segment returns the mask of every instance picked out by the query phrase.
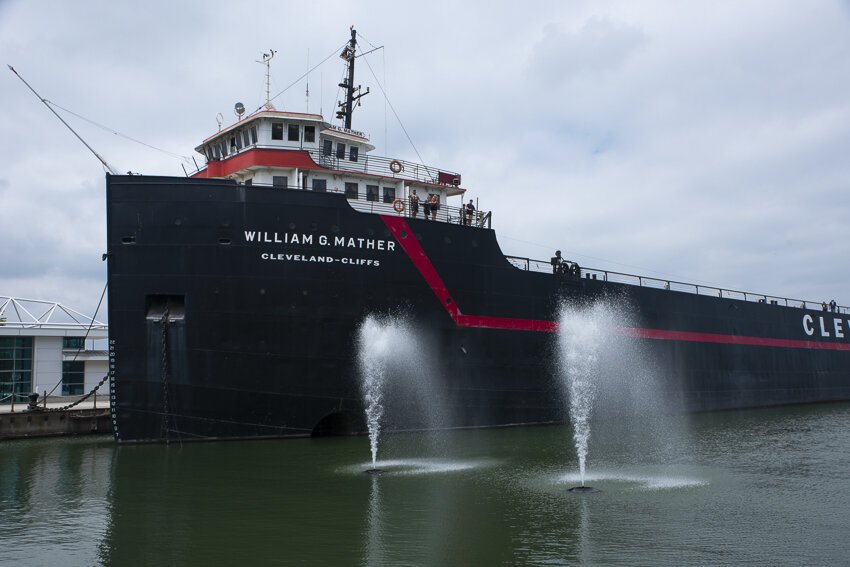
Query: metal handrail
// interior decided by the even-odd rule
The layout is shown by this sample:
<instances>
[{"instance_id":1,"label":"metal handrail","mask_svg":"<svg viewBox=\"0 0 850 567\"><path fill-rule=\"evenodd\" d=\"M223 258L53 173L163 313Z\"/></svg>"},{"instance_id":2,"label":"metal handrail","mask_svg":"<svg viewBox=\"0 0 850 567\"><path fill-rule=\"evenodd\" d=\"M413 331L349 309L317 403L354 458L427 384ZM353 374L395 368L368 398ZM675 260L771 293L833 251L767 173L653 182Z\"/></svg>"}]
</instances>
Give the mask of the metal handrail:
<instances>
[{"instance_id":1,"label":"metal handrail","mask_svg":"<svg viewBox=\"0 0 850 567\"><path fill-rule=\"evenodd\" d=\"M473 215L467 217L465 207L453 207L441 202L436 215L430 214L425 218L425 211L430 209L424 202L420 201L418 213L413 217L409 197L401 197L388 201L380 194L375 201L359 193L357 199L349 198L348 202L351 207L360 212L399 216L407 218L416 218L452 224L456 224L492 229L492 211L474 211ZM277 190L312 191L294 185L282 186L254 183L251 187L273 188ZM327 188L325 193L345 194L345 190L334 188ZM403 206L400 212L395 210L395 201L401 201Z\"/></svg>"},{"instance_id":2,"label":"metal handrail","mask_svg":"<svg viewBox=\"0 0 850 567\"><path fill-rule=\"evenodd\" d=\"M225 161L244 152L256 149L272 149L286 151L302 151L307 152L311 159L320 167L340 171L372 175L385 178L419 182L448 187L455 187L459 185L460 173L441 169L409 161L366 153L358 155L357 161L351 161L349 152L344 158L337 157L336 153L327 154L323 148L297 147L286 148L260 144L253 144L241 148L223 158L219 158L213 161ZM196 165L193 175L203 170L209 165L206 161L203 165ZM459 180L457 184L441 182L441 175L446 178Z\"/></svg>"},{"instance_id":3,"label":"metal handrail","mask_svg":"<svg viewBox=\"0 0 850 567\"><path fill-rule=\"evenodd\" d=\"M472 216L466 215L465 207L452 207L441 203L435 214L427 203L420 203L418 213L414 217L409 201L401 200L404 205L401 211L396 211L393 202L388 203L382 200L371 201L360 199L348 199L349 203L356 211L397 216L414 219L421 219L446 223L472 226L480 228L491 228L492 213L488 212L475 211Z\"/></svg>"},{"instance_id":4,"label":"metal handrail","mask_svg":"<svg viewBox=\"0 0 850 567\"><path fill-rule=\"evenodd\" d=\"M818 310L843 314L850 313L850 307L837 305L834 311L830 311L828 303L797 299L723 288L618 272L613 271L582 267L580 277L587 279L616 283L703 295L708 295L732 299L775 305L783 304L788 307L797 307L810 310L810 305L815 306L814 310ZM538 272L553 272L552 263L546 261L514 256L505 256L510 263L519 269Z\"/></svg>"},{"instance_id":5,"label":"metal handrail","mask_svg":"<svg viewBox=\"0 0 850 567\"><path fill-rule=\"evenodd\" d=\"M408 161L368 154L358 156L357 161L352 161L346 157L341 158L333 154L326 154L322 149L307 149L308 154L317 165L334 170L373 175L391 179L399 179L453 187L454 184L440 182L440 174L449 177L460 179L460 175L455 172L448 171Z\"/></svg>"}]
</instances>

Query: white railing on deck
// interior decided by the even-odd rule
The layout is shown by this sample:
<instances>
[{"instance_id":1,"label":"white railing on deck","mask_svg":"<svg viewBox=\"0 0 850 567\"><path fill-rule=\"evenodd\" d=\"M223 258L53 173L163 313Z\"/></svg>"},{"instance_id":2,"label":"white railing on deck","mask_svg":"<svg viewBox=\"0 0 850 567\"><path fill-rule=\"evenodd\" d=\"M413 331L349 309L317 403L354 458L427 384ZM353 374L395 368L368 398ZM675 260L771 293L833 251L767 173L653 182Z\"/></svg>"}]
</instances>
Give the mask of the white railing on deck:
<instances>
[{"instance_id":1,"label":"white railing on deck","mask_svg":"<svg viewBox=\"0 0 850 567\"><path fill-rule=\"evenodd\" d=\"M833 312L828 303L806 300L788 298L763 294L696 284L652 277L642 276L606 270L582 267L579 277L591 280L600 280L608 282L704 295L761 303L827 311ZM519 269L531 271L553 273L553 267L551 262L520 257L506 256L506 260ZM841 313L850 313L850 307L837 305L834 312ZM557 274L557 277L574 277L564 274ZM566 264L573 265L572 261Z\"/></svg>"}]
</instances>

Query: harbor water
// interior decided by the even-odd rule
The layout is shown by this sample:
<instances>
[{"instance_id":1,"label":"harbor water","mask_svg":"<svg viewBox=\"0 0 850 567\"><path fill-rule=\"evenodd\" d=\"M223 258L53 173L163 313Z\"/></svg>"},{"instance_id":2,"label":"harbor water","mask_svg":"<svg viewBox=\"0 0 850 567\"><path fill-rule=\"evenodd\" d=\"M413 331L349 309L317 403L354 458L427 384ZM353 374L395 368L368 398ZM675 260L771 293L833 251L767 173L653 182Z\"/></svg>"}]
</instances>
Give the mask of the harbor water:
<instances>
[{"instance_id":1,"label":"harbor water","mask_svg":"<svg viewBox=\"0 0 850 567\"><path fill-rule=\"evenodd\" d=\"M643 443L640 425L628 427L630 434L603 427L594 430L587 453L584 480L600 492L577 494L567 490L581 482L572 431L569 425L456 431L435 436L423 433L385 435L376 464L384 474L363 474L372 464L369 437L119 446L106 436L1 442L0 447L0 564L17 566L248 565L461 565L845 565L850 554L850 404L820 405L693 415L677 420L678 434L665 437L664 446Z\"/></svg>"}]
</instances>

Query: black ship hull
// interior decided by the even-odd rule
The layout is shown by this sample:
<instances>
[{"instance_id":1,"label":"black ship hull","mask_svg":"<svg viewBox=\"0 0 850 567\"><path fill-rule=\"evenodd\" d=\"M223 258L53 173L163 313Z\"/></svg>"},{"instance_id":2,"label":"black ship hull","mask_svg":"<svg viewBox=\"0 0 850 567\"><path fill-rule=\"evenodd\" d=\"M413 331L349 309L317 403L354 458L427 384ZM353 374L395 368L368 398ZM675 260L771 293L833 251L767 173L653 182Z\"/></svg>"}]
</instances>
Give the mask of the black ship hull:
<instances>
[{"instance_id":1,"label":"black ship hull","mask_svg":"<svg viewBox=\"0 0 850 567\"><path fill-rule=\"evenodd\" d=\"M240 186L228 181L110 175L107 182L109 313L114 430L120 441L296 436L365 431L356 353L358 327L369 314L400 313L415 326L440 384L445 427L471 427L556 422L565 417L552 356L558 313L563 302L585 305L611 297L628 312L614 332L639 343L655 362L661 386L674 393L683 410L698 411L850 399L850 316L833 313L618 283L593 278L519 270L504 257L492 230L388 215L359 213L339 194ZM423 427L413 418L397 427Z\"/></svg>"}]
</instances>

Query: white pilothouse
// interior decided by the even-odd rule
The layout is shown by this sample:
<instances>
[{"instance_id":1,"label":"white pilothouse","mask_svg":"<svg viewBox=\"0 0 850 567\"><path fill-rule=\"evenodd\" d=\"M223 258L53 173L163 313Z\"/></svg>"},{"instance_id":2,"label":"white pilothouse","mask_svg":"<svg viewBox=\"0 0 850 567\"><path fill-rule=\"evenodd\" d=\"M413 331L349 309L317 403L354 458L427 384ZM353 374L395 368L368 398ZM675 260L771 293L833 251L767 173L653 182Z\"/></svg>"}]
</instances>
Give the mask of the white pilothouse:
<instances>
[{"instance_id":1,"label":"white pilothouse","mask_svg":"<svg viewBox=\"0 0 850 567\"><path fill-rule=\"evenodd\" d=\"M351 38L341 55L348 65L347 79L339 85L347 92L346 101L340 103L337 117L343 121L343 126L332 125L319 114L279 111L268 101L260 110L243 118L244 106L237 102L236 112L240 119L206 139L195 149L205 157L206 164L191 176L202 178L228 178L245 185L259 185L308 191L344 193L353 208L362 211L414 216L411 197L415 194L420 202L419 213L430 219L461 223L465 219L460 207L447 207L447 198L464 194L460 174L406 161L370 154L375 148L366 134L351 128L351 117L356 101L369 92L356 94L360 89L353 86L353 77L357 32L352 28ZM469 222L480 225L490 220L477 213ZM439 205L434 212L430 204L433 196Z\"/></svg>"}]
</instances>

